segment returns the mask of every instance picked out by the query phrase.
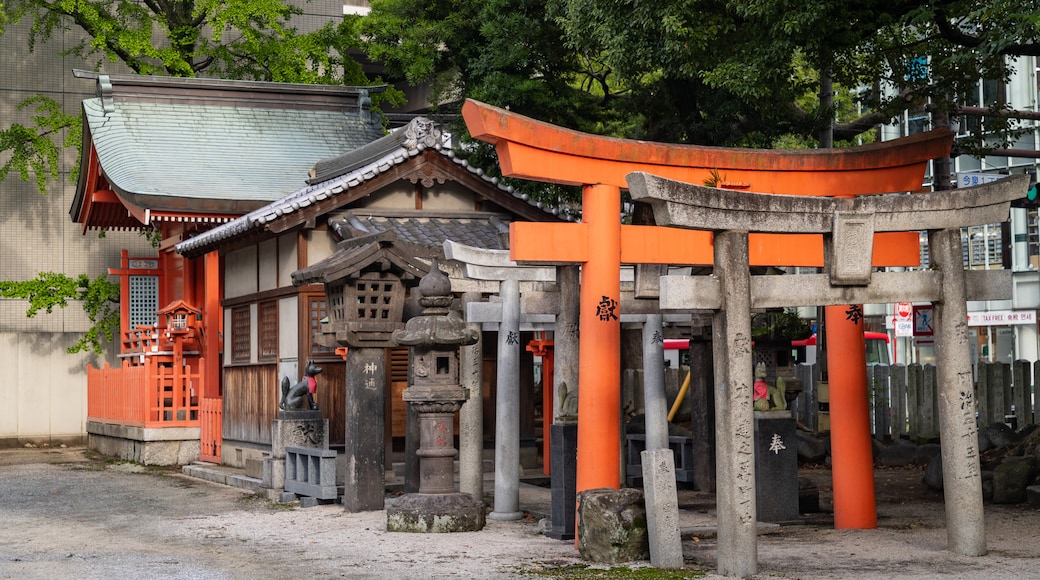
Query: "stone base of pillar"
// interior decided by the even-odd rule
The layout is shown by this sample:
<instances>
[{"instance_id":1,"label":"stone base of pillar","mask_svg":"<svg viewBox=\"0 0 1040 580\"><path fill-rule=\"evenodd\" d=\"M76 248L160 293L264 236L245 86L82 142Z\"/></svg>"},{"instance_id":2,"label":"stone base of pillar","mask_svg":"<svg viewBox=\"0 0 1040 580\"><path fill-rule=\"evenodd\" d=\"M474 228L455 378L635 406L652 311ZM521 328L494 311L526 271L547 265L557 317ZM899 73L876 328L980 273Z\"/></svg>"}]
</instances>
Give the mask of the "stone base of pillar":
<instances>
[{"instance_id":1,"label":"stone base of pillar","mask_svg":"<svg viewBox=\"0 0 1040 580\"><path fill-rule=\"evenodd\" d=\"M442 533L478 531L485 526L485 512L483 502L466 493L435 494L404 494L387 509L387 532Z\"/></svg>"}]
</instances>

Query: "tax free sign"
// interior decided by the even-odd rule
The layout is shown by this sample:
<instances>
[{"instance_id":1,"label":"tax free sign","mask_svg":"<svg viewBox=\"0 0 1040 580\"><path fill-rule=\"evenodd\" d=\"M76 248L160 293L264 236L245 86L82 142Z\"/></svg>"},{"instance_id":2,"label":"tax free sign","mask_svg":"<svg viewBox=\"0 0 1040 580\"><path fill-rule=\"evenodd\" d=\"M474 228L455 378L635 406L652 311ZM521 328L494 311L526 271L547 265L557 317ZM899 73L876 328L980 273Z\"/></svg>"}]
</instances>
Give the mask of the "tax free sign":
<instances>
[{"instance_id":1,"label":"tax free sign","mask_svg":"<svg viewBox=\"0 0 1040 580\"><path fill-rule=\"evenodd\" d=\"M968 326L993 326L1035 324L1037 319L1035 311L1027 310L1022 311L1001 311L969 312L968 317Z\"/></svg>"}]
</instances>

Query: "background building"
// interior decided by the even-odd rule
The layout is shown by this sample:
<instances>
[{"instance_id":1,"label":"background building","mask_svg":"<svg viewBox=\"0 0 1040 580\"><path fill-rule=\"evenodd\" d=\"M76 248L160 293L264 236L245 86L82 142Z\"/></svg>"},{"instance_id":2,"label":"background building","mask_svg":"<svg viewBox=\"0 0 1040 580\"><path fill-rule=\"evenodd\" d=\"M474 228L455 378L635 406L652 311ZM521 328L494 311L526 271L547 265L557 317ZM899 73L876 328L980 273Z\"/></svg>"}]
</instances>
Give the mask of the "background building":
<instances>
[{"instance_id":1,"label":"background building","mask_svg":"<svg viewBox=\"0 0 1040 580\"><path fill-rule=\"evenodd\" d=\"M962 233L965 268L980 269L1005 268L1013 271L1013 294L1010 300L969 303L970 323L973 334L973 362L985 361L1010 363L1015 360L1038 361L1037 310L1040 306L1040 233L1036 203L1024 199L1021 207L1013 207L1009 223L965 228ZM986 117L980 114L994 106L1024 113L1017 124L1024 131L1005 149L994 142L995 149L991 155L977 157L962 153L951 159L951 179L956 187L964 187L1009 174L1031 174L1035 183L1040 147L1040 102L1040 79L1037 57L1020 57L1013 65L1014 71L1008 83L980 79L973 94L965 95L961 103L962 114L950 123L961 141L986 128ZM931 129L931 118L925 109L906 111L895 124L880 126L881 139L887 140ZM931 362L933 355L930 337L919 336L911 339L896 339L896 360L900 362ZM892 316L892 307L868 309L868 314ZM928 261L926 240L922 240L922 267L927 267ZM930 169L923 185L926 190L932 188L934 177Z\"/></svg>"},{"instance_id":2,"label":"background building","mask_svg":"<svg viewBox=\"0 0 1040 580\"><path fill-rule=\"evenodd\" d=\"M67 355L66 350L91 326L79 303L31 318L26 318L27 302L0 298L0 364L6 379L0 387L0 446L35 444L82 443L85 439L86 401L86 363L115 362L116 347L100 358L90 354ZM92 279L119 265L122 248L139 257L157 254L148 240L134 232L108 231L103 238L72 222L68 214L76 188L76 152L67 150L62 157L59 179L49 180L46 196L39 194L33 175L28 182L11 175L0 183L0 270L0 280L29 280L44 272L57 272L73 277L86 272ZM0 40L0 54L4 54L0 87L0 117L6 127L13 123L30 126L33 109L18 110L18 105L33 95L44 95L58 101L67 113L78 114L83 100L94 95L95 84L92 80L73 78L72 69L93 70L98 63L73 56L59 56L83 40L78 28L56 33L48 42L38 42L33 51L28 51L30 23L25 21L8 25ZM315 0L299 3L304 11L294 23L301 30L312 30L345 13L365 12L368 3L355 0ZM107 73L128 73L126 66L101 59L100 70ZM63 142L65 135L58 135L56 141Z\"/></svg>"}]
</instances>

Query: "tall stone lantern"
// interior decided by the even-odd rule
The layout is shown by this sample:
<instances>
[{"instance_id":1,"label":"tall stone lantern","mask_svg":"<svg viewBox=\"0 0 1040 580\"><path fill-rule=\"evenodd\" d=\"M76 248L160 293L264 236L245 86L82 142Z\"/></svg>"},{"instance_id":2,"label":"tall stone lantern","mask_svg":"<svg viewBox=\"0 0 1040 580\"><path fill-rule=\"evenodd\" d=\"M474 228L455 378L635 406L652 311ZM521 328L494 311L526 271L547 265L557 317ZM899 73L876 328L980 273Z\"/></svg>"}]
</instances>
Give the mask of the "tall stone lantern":
<instances>
[{"instance_id":1,"label":"tall stone lantern","mask_svg":"<svg viewBox=\"0 0 1040 580\"><path fill-rule=\"evenodd\" d=\"M393 339L397 344L410 347L410 364L409 388L404 390L403 397L418 415L420 435L419 457L420 483L418 492L402 496L387 511L387 530L401 532L450 532L475 531L483 528L485 520L482 498L455 491L454 460L457 454L454 444L454 415L468 398L468 390L460 386L458 347L477 343L477 332L469 329L462 317L450 309L453 298L449 280L434 258L428 274L419 283L421 314L410 319L404 329L393 332Z\"/></svg>"}]
</instances>

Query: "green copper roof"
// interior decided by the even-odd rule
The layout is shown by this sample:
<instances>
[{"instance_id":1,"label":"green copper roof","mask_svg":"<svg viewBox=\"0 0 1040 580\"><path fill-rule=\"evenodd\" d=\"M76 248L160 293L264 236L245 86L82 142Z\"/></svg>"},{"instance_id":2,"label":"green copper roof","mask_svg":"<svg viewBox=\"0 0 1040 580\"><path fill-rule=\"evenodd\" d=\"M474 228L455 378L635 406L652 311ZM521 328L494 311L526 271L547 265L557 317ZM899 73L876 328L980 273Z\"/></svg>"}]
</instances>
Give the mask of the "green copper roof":
<instances>
[{"instance_id":1,"label":"green copper roof","mask_svg":"<svg viewBox=\"0 0 1040 580\"><path fill-rule=\"evenodd\" d=\"M142 206L157 209L193 209L237 212L275 200L304 186L315 161L353 150L382 136L379 120L367 112L303 108L272 108L245 102L244 106L198 101L191 103L170 103L163 99L104 102L99 97L83 101L84 115L104 174L115 191Z\"/></svg>"}]
</instances>

